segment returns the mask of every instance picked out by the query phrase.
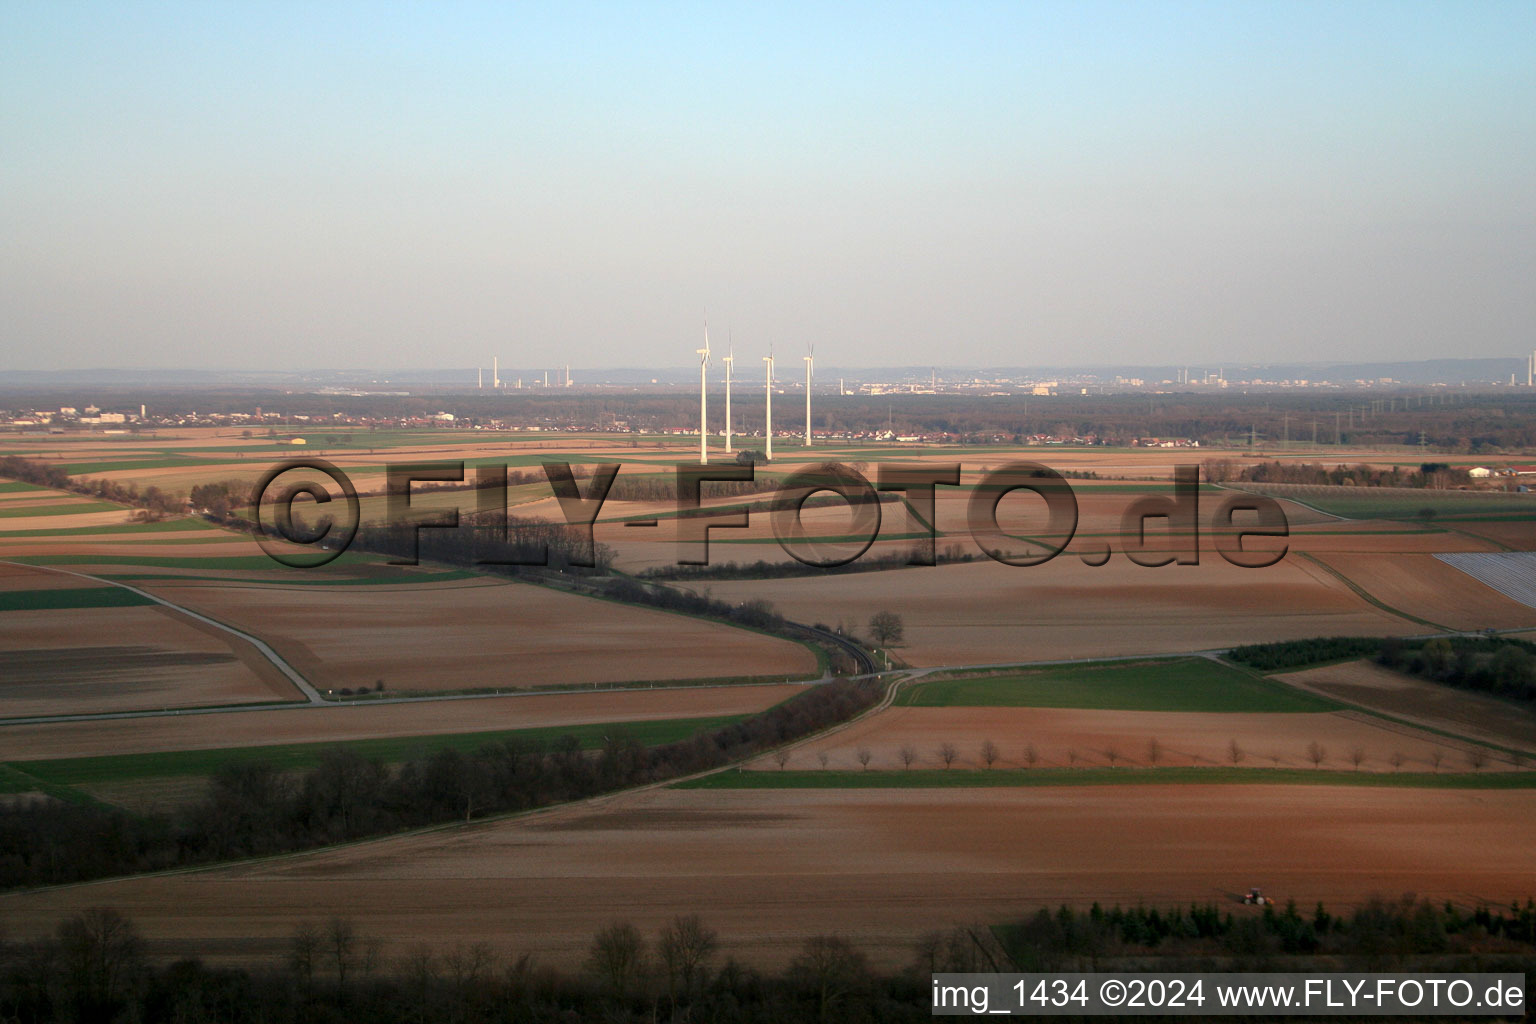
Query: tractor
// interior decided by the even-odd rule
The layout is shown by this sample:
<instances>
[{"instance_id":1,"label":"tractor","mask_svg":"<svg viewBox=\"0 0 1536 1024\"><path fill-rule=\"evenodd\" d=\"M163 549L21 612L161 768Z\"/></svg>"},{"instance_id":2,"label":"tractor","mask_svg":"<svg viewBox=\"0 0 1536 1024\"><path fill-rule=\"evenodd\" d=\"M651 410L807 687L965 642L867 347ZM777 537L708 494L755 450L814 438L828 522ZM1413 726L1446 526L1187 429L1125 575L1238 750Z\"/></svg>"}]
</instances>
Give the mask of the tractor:
<instances>
[{"instance_id":1,"label":"tractor","mask_svg":"<svg viewBox=\"0 0 1536 1024\"><path fill-rule=\"evenodd\" d=\"M1254 905L1261 906L1273 904L1273 899L1269 897L1264 896L1259 888L1253 886L1243 898L1244 905Z\"/></svg>"}]
</instances>

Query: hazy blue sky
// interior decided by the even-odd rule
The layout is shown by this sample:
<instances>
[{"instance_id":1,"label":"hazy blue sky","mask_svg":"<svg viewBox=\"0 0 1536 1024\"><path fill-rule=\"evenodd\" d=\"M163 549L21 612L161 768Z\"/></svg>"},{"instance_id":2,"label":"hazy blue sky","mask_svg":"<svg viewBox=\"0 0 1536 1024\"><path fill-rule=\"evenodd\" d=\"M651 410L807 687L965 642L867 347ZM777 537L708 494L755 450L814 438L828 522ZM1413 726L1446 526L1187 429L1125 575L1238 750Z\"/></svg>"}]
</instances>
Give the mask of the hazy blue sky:
<instances>
[{"instance_id":1,"label":"hazy blue sky","mask_svg":"<svg viewBox=\"0 0 1536 1024\"><path fill-rule=\"evenodd\" d=\"M97 366L313 367L513 365L678 365L691 361L704 306L718 340L732 327L739 352L754 360L771 339L788 355L812 340L827 363L1032 363L1513 355L1536 345L1536 3L1090 3L797 5L146 3L3 0L0 16L0 370Z\"/></svg>"}]
</instances>

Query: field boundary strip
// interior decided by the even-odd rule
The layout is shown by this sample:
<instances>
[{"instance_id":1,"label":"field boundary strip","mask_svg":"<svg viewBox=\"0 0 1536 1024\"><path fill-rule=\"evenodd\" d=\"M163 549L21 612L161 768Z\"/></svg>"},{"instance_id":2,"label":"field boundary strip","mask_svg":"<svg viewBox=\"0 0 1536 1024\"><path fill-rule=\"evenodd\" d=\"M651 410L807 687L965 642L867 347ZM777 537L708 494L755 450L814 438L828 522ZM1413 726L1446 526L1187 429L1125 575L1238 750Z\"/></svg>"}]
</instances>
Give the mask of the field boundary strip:
<instances>
[{"instance_id":1,"label":"field boundary strip","mask_svg":"<svg viewBox=\"0 0 1536 1024\"><path fill-rule=\"evenodd\" d=\"M1536 771L1501 771L1485 773L1369 772L1297 768L1182 767L1154 768L1088 768L861 770L753 770L737 768L671 783L674 789L897 789L1067 787L1137 785L1278 785L1481 790L1536 789Z\"/></svg>"}]
</instances>

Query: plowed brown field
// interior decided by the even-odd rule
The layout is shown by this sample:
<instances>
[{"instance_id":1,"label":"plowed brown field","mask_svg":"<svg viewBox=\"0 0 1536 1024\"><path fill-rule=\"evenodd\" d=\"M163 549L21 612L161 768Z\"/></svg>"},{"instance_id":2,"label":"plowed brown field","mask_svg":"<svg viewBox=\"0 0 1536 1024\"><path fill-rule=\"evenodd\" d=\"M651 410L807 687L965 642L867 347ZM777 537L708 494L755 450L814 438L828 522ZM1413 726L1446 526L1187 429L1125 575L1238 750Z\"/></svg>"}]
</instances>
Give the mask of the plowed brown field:
<instances>
[{"instance_id":1,"label":"plowed brown field","mask_svg":"<svg viewBox=\"0 0 1536 1024\"><path fill-rule=\"evenodd\" d=\"M132 917L159 956L276 960L297 923L344 915L397 954L412 945L484 941L507 953L533 952L542 961L576 967L596 930L626 918L650 934L678 913L698 913L721 934L724 954L772 968L784 965L807 935L837 932L889 967L909 963L917 936L949 925L1005 921L1058 902L1162 906L1199 901L1235 903L1236 894L1257 883L1281 900L1344 907L1374 895L1502 904L1536 892L1529 851L1536 847L1536 792L1421 790L1263 785L1151 786L949 790L646 791L537 816L196 873L131 879L0 897L0 911L15 939L51 933L61 917L94 906L112 906Z\"/></svg>"},{"instance_id":2,"label":"plowed brown field","mask_svg":"<svg viewBox=\"0 0 1536 1024\"><path fill-rule=\"evenodd\" d=\"M386 587L182 587L167 581L146 586L156 594L263 638L320 689L371 687L381 678L389 691L442 691L736 676L794 676L815 672L817 659L801 645L769 636L655 610L625 606L515 583L420 589L402 585Z\"/></svg>"}]
</instances>

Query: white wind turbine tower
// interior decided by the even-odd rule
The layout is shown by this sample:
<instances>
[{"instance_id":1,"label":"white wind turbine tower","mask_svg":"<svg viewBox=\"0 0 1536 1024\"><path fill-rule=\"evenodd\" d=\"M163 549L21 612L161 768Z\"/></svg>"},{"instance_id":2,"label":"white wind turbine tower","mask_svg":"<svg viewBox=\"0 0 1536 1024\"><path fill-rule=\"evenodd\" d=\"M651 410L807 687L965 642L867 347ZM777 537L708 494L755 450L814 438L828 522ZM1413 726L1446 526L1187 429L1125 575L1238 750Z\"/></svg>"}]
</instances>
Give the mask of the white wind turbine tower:
<instances>
[{"instance_id":1,"label":"white wind turbine tower","mask_svg":"<svg viewBox=\"0 0 1536 1024\"><path fill-rule=\"evenodd\" d=\"M808 356L802 357L806 364L806 411L805 446L809 447L812 443L812 427L811 394L813 371L814 349L813 345L808 347Z\"/></svg>"},{"instance_id":2,"label":"white wind turbine tower","mask_svg":"<svg viewBox=\"0 0 1536 1024\"><path fill-rule=\"evenodd\" d=\"M766 423L765 427L766 449L766 459L772 461L772 444L771 403L774 374L774 357L770 346L770 354L762 358L766 365Z\"/></svg>"},{"instance_id":3,"label":"white wind turbine tower","mask_svg":"<svg viewBox=\"0 0 1536 1024\"><path fill-rule=\"evenodd\" d=\"M709 363L710 352L706 319L704 330L704 347L695 351L700 355L701 390L700 399L701 404L700 439L700 458L701 464L708 464L707 445L707 370Z\"/></svg>"},{"instance_id":4,"label":"white wind turbine tower","mask_svg":"<svg viewBox=\"0 0 1536 1024\"><path fill-rule=\"evenodd\" d=\"M728 355L724 357L725 371L725 452L728 454L732 452L731 436L731 391L733 360L733 340L728 333Z\"/></svg>"}]
</instances>

